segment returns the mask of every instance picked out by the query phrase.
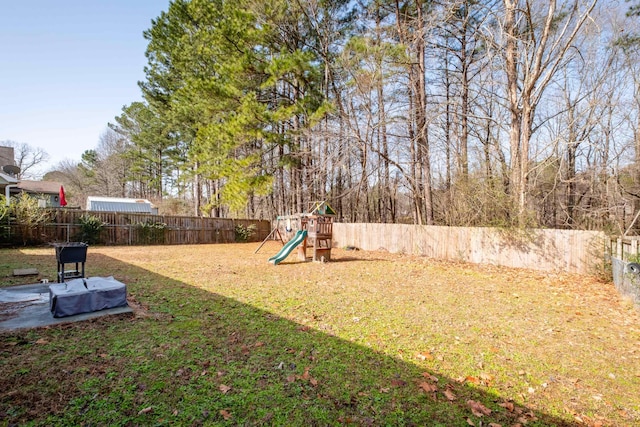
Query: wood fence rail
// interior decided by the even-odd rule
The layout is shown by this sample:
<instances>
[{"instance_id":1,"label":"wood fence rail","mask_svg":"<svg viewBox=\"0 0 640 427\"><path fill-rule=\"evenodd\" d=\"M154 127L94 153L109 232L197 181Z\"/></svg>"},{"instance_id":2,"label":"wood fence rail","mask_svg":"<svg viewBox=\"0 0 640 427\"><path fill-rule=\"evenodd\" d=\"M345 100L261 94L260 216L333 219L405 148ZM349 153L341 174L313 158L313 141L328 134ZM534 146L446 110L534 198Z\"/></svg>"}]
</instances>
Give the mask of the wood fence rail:
<instances>
[{"instance_id":1,"label":"wood fence rail","mask_svg":"<svg viewBox=\"0 0 640 427\"><path fill-rule=\"evenodd\" d=\"M623 261L640 262L640 236L625 236L611 239L610 253L615 257Z\"/></svg>"},{"instance_id":2,"label":"wood fence rail","mask_svg":"<svg viewBox=\"0 0 640 427\"><path fill-rule=\"evenodd\" d=\"M494 228L426 226L394 224L359 224L333 223L333 238L334 246L341 247L353 246L364 250L384 250L394 253L402 253L420 255L434 258L548 271L559 271L584 274L593 274L608 261L608 237L602 232L592 231L535 229L531 230L515 230Z\"/></svg>"},{"instance_id":3,"label":"wood fence rail","mask_svg":"<svg viewBox=\"0 0 640 427\"><path fill-rule=\"evenodd\" d=\"M81 216L90 215L97 218L105 224L98 240L100 244L113 245L168 244L232 243L236 241L238 227L256 227L248 241L261 241L271 232L270 222L265 220L214 218L156 215L136 213L99 212L65 209L49 209L50 217L46 223L30 230L21 229L17 224L9 224L9 241L15 240L20 234L28 233L27 239L31 244L82 240Z\"/></svg>"}]
</instances>

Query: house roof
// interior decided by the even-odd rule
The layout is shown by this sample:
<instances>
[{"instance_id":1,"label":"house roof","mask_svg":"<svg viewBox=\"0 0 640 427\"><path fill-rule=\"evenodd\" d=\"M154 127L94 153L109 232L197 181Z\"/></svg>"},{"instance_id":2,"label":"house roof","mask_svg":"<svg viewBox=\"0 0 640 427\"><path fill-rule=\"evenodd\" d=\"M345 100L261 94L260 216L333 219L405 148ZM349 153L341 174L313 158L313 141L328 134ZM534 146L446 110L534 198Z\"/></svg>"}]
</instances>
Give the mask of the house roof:
<instances>
[{"instance_id":1,"label":"house roof","mask_svg":"<svg viewBox=\"0 0 640 427\"><path fill-rule=\"evenodd\" d=\"M60 189L61 185L59 182L47 181L38 181L22 180L18 182L17 187L20 190L30 193L55 194L59 194Z\"/></svg>"},{"instance_id":2,"label":"house roof","mask_svg":"<svg viewBox=\"0 0 640 427\"><path fill-rule=\"evenodd\" d=\"M0 172L0 185L17 184L18 180L12 176L2 172Z\"/></svg>"},{"instance_id":3,"label":"house roof","mask_svg":"<svg viewBox=\"0 0 640 427\"><path fill-rule=\"evenodd\" d=\"M87 204L86 209L91 211L114 212L146 213L152 213L152 204L148 199L144 199L119 198L90 196L87 199Z\"/></svg>"}]
</instances>

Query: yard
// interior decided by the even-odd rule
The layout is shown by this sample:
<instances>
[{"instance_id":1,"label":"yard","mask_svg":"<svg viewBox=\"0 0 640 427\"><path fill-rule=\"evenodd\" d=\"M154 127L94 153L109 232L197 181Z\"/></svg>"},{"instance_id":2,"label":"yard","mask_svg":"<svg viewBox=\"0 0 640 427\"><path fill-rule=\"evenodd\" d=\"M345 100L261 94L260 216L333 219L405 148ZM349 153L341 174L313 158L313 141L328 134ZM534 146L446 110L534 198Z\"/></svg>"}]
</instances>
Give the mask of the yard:
<instances>
[{"instance_id":1,"label":"yard","mask_svg":"<svg viewBox=\"0 0 640 427\"><path fill-rule=\"evenodd\" d=\"M135 314L101 318L93 321L0 335L0 425L26 424L43 425L369 425L516 426L555 425L628 426L640 424L640 312L618 295L613 285L590 277L437 261L407 255L334 249L331 263L299 263L294 254L277 267L266 261L279 250L279 244L270 242L256 255L256 244L132 247L90 247L87 263L88 276L113 276L126 284ZM26 282L10 276L14 268L34 267L52 281L56 268L53 248L0 250L0 286Z\"/></svg>"}]
</instances>

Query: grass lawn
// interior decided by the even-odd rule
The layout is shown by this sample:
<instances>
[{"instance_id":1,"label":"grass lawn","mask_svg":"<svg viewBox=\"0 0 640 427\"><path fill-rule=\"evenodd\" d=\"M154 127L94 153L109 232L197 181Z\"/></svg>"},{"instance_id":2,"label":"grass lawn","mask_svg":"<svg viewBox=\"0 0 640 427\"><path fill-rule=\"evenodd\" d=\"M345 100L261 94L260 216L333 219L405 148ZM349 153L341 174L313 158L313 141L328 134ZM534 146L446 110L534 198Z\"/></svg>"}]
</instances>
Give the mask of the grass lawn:
<instances>
[{"instance_id":1,"label":"grass lawn","mask_svg":"<svg viewBox=\"0 0 640 427\"><path fill-rule=\"evenodd\" d=\"M90 247L86 266L88 276L113 276L126 284L135 315L106 317L93 321L0 335L0 425L303 425L536 426L547 425L640 426L640 314L629 301L619 297L613 285L589 277L436 261L424 258L376 252L333 250L331 263L298 262L294 254L277 267L266 262L280 247L270 242L254 255L257 244L145 247ZM14 268L38 267L42 277L54 278L56 268L53 248L0 250L0 286L25 283L25 279L10 276Z\"/></svg>"}]
</instances>

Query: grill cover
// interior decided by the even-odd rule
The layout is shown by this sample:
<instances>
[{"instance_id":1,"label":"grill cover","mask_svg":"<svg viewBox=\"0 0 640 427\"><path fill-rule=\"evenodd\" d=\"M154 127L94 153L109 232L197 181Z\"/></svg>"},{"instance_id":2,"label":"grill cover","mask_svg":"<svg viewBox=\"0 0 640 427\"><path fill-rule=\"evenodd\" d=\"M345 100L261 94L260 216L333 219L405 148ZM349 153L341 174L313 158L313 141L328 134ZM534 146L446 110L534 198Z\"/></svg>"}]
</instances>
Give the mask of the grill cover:
<instances>
[{"instance_id":1,"label":"grill cover","mask_svg":"<svg viewBox=\"0 0 640 427\"><path fill-rule=\"evenodd\" d=\"M116 280L112 277L93 277L85 279L75 279L62 283L53 284L49 286L50 300L50 309L54 317L58 318L68 316L111 308L127 306L126 293L126 285Z\"/></svg>"}]
</instances>

